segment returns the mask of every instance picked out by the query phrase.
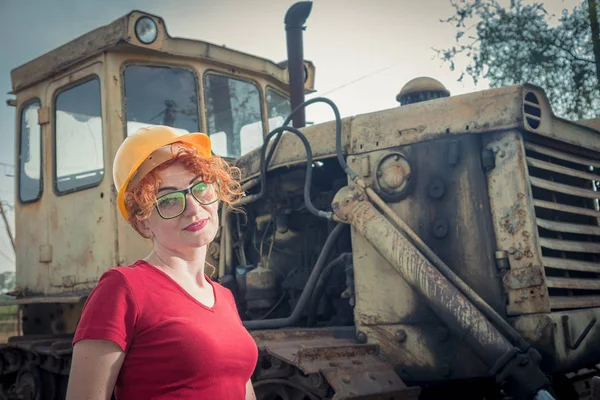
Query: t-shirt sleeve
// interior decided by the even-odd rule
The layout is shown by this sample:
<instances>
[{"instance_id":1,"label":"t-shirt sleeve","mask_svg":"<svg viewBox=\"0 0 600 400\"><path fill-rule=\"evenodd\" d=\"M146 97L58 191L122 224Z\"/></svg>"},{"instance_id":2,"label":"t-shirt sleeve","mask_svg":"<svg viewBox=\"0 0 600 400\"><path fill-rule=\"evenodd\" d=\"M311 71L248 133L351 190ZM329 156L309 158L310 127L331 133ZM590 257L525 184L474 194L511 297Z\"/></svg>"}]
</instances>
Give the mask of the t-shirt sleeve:
<instances>
[{"instance_id":1,"label":"t-shirt sleeve","mask_svg":"<svg viewBox=\"0 0 600 400\"><path fill-rule=\"evenodd\" d=\"M123 351L127 351L133 339L135 327L139 312L138 307L132 291L125 277L118 270L110 269L102 275L97 285L90 294L84 305L81 318L76 330L73 341L73 346L77 342L84 339L109 340L120 346Z\"/></svg>"}]
</instances>

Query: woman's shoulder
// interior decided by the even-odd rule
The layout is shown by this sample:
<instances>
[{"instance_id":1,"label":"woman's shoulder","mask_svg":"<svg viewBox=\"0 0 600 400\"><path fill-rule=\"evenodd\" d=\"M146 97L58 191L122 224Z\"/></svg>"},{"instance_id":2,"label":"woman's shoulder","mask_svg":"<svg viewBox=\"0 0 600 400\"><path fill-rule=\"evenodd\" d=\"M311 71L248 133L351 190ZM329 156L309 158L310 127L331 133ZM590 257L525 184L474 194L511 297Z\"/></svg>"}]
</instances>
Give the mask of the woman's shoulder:
<instances>
[{"instance_id":1,"label":"woman's shoulder","mask_svg":"<svg viewBox=\"0 0 600 400\"><path fill-rule=\"evenodd\" d=\"M109 281L113 284L122 284L132 286L136 286L141 283L142 284L146 281L148 281L144 278L151 274L148 264L143 260L138 260L133 263L128 265L121 265L110 268L103 273L98 282Z\"/></svg>"}]
</instances>

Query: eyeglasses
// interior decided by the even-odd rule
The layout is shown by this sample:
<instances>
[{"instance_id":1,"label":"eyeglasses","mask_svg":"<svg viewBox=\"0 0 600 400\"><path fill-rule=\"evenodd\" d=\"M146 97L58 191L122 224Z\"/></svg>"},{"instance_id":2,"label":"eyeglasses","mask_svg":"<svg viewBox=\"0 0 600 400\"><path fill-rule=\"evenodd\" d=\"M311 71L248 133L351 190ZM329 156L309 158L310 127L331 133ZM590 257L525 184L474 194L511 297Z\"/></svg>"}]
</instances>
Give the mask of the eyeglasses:
<instances>
[{"instance_id":1,"label":"eyeglasses","mask_svg":"<svg viewBox=\"0 0 600 400\"><path fill-rule=\"evenodd\" d=\"M203 205L209 205L219 200L221 194L219 185L216 183L209 184L204 182L199 182L185 189L179 191L171 192L157 198L156 203L156 208L161 218L166 219L176 218L185 211L187 202L185 197L189 192L197 202Z\"/></svg>"}]
</instances>

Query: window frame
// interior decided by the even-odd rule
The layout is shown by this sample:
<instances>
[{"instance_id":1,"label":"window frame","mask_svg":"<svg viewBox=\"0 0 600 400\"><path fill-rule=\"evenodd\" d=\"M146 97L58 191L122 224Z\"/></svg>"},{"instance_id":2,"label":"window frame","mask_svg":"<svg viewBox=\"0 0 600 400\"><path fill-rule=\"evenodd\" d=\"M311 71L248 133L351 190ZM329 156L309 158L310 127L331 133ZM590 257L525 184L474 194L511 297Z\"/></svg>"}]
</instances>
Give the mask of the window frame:
<instances>
[{"instance_id":1,"label":"window frame","mask_svg":"<svg viewBox=\"0 0 600 400\"><path fill-rule=\"evenodd\" d=\"M43 138L42 127L39 123L39 109L42 109L42 103L39 97L35 96L25 101L20 106L18 115L19 115L18 129L19 135L18 151L17 179L17 185L18 199L21 204L29 204L34 203L40 200L43 194L44 188L43 169L44 161L43 146L44 142ZM38 195L33 199L24 201L21 196L21 176L23 173L21 166L22 147L23 143L22 138L23 129L22 131L23 113L27 107L35 103L39 104L38 113L38 124L40 131L40 142L39 155L40 159L39 182L39 188Z\"/></svg>"},{"instance_id":2,"label":"window frame","mask_svg":"<svg viewBox=\"0 0 600 400\"><path fill-rule=\"evenodd\" d=\"M210 138L208 116L206 106L205 83L206 76L210 74L224 77L241 81L252 84L257 87L259 95L260 112L261 118L260 118L262 125L262 134L263 144L260 146L264 145L265 139L269 131L267 130L268 120L265 107L266 107L266 97L264 88L259 81L251 78L238 76L219 70L211 68L207 68L202 75L201 88L203 101L202 106L202 112L205 119L206 117L206 125L205 132ZM228 156L218 156L227 160L235 160L245 155L243 154L238 157ZM211 148L211 152L214 153Z\"/></svg>"},{"instance_id":3,"label":"window frame","mask_svg":"<svg viewBox=\"0 0 600 400\"><path fill-rule=\"evenodd\" d=\"M128 137L127 128L127 100L125 90L125 70L130 66L138 66L166 68L174 68L187 70L193 74L196 83L195 87L196 93L198 120L197 132L203 132L203 121L201 97L202 88L198 71L192 66L188 64L178 64L159 62L153 62L138 60L126 60L121 63L120 70L120 83L121 105L122 125L123 141Z\"/></svg>"},{"instance_id":4,"label":"window frame","mask_svg":"<svg viewBox=\"0 0 600 400\"><path fill-rule=\"evenodd\" d=\"M291 101L291 96L286 95L285 92L269 84L268 83L265 87L265 107L267 107L265 116L266 114L267 123L268 125L269 117L268 112L269 112L267 95L269 90L271 90L282 97L286 99L290 102L290 113L293 111ZM269 125L268 130L268 132L271 132L272 130Z\"/></svg>"},{"instance_id":5,"label":"window frame","mask_svg":"<svg viewBox=\"0 0 600 400\"><path fill-rule=\"evenodd\" d=\"M104 117L104 106L102 94L102 86L103 82L101 77L97 73L93 73L82 78L60 87L54 91L52 99L52 111L53 147L53 185L54 193L58 196L62 196L92 188L100 186L105 179L107 167L105 162L106 152L105 133L106 125ZM97 80L99 85L99 96L101 125L102 145L102 151L103 173L100 179L96 182L80 186L63 191L58 190L58 173L57 168L58 164L57 145L57 133L56 103L58 96L66 91L91 81Z\"/></svg>"}]
</instances>

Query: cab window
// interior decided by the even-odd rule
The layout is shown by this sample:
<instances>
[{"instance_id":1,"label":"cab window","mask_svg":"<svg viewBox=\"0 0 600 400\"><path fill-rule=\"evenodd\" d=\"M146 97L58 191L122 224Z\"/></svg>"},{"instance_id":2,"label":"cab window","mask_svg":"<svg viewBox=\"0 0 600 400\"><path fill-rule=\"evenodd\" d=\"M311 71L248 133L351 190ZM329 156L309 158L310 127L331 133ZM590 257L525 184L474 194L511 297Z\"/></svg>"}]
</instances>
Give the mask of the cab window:
<instances>
[{"instance_id":1,"label":"cab window","mask_svg":"<svg viewBox=\"0 0 600 400\"><path fill-rule=\"evenodd\" d=\"M19 198L22 203L32 202L40 198L42 192L41 169L41 128L38 122L38 111L40 107L40 101L35 99L24 106L21 111L20 118L19 166Z\"/></svg>"},{"instance_id":2,"label":"cab window","mask_svg":"<svg viewBox=\"0 0 600 400\"><path fill-rule=\"evenodd\" d=\"M187 133L199 131L197 81L194 73L186 69L169 67L136 65L130 65L124 69L124 88L127 123L126 129L128 135L145 126L160 125L170 126Z\"/></svg>"},{"instance_id":3,"label":"cab window","mask_svg":"<svg viewBox=\"0 0 600 400\"><path fill-rule=\"evenodd\" d=\"M266 99L268 112L269 130L271 131L276 128L282 126L284 121L288 117L291 112L291 105L290 100L268 86L266 93Z\"/></svg>"},{"instance_id":4,"label":"cab window","mask_svg":"<svg viewBox=\"0 0 600 400\"><path fill-rule=\"evenodd\" d=\"M211 137L213 152L218 156L236 158L262 145L263 141L263 126L261 116L260 88L251 82L214 73L206 73L204 80L204 91L208 133Z\"/></svg>"},{"instance_id":5,"label":"cab window","mask_svg":"<svg viewBox=\"0 0 600 400\"><path fill-rule=\"evenodd\" d=\"M95 186L101 182L104 172L101 107L100 80L95 77L84 82L60 92L55 98L55 142L56 192L63 194L90 187Z\"/></svg>"}]
</instances>

